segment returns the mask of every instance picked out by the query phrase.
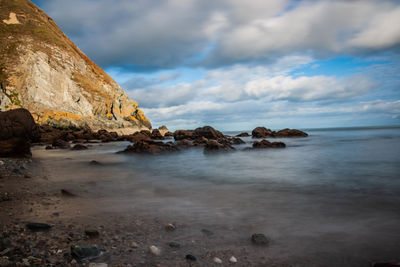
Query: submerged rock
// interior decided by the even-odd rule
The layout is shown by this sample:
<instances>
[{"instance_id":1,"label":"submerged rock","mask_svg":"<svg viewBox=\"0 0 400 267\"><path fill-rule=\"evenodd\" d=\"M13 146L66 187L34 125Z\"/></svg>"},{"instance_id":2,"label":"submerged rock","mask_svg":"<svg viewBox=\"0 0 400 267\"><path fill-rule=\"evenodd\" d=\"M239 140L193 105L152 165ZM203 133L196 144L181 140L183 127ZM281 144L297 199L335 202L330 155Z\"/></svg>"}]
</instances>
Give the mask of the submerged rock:
<instances>
[{"instance_id":1,"label":"submerged rock","mask_svg":"<svg viewBox=\"0 0 400 267\"><path fill-rule=\"evenodd\" d=\"M71 256L79 262L83 261L84 260L90 260L98 258L104 254L106 252L105 251L97 247L93 246L74 246L72 247L71 248Z\"/></svg>"},{"instance_id":2,"label":"submerged rock","mask_svg":"<svg viewBox=\"0 0 400 267\"><path fill-rule=\"evenodd\" d=\"M250 134L246 132L243 132L235 136L238 137L246 137L250 136Z\"/></svg>"},{"instance_id":3,"label":"submerged rock","mask_svg":"<svg viewBox=\"0 0 400 267\"><path fill-rule=\"evenodd\" d=\"M76 197L77 195L73 193L66 189L62 189L60 190L62 195L64 196L71 197Z\"/></svg>"},{"instance_id":4,"label":"submerged rock","mask_svg":"<svg viewBox=\"0 0 400 267\"><path fill-rule=\"evenodd\" d=\"M258 245L265 246L269 245L269 240L264 234L258 233L256 233L251 236L251 240L253 244Z\"/></svg>"},{"instance_id":5,"label":"submerged rock","mask_svg":"<svg viewBox=\"0 0 400 267\"><path fill-rule=\"evenodd\" d=\"M164 152L174 152L179 150L176 146L170 143L159 142L151 141L139 141L134 144L129 146L123 151L119 152L120 153L135 153L152 154L156 154Z\"/></svg>"},{"instance_id":6,"label":"submerged rock","mask_svg":"<svg viewBox=\"0 0 400 267\"><path fill-rule=\"evenodd\" d=\"M53 227L50 225L45 223L29 222L31 223L27 223L26 226L29 230L36 232L41 231L46 231L51 229Z\"/></svg>"},{"instance_id":7,"label":"submerged rock","mask_svg":"<svg viewBox=\"0 0 400 267\"><path fill-rule=\"evenodd\" d=\"M73 146L72 149L73 150L86 150L89 148L86 146L81 144L77 144Z\"/></svg>"},{"instance_id":8,"label":"submerged rock","mask_svg":"<svg viewBox=\"0 0 400 267\"><path fill-rule=\"evenodd\" d=\"M209 140L206 145L205 144L204 151L205 153L209 153L223 151L232 151L236 150L229 144L222 144L215 140Z\"/></svg>"},{"instance_id":9,"label":"submerged rock","mask_svg":"<svg viewBox=\"0 0 400 267\"><path fill-rule=\"evenodd\" d=\"M276 132L275 135L277 137L307 137L308 135L308 134L302 131L295 129L291 129L285 128L287 129L283 129Z\"/></svg>"},{"instance_id":10,"label":"submerged rock","mask_svg":"<svg viewBox=\"0 0 400 267\"><path fill-rule=\"evenodd\" d=\"M284 148L286 147L285 143L281 142L270 142L266 140L261 140L261 141L253 143L253 148L258 148L256 149L265 148Z\"/></svg>"}]
</instances>

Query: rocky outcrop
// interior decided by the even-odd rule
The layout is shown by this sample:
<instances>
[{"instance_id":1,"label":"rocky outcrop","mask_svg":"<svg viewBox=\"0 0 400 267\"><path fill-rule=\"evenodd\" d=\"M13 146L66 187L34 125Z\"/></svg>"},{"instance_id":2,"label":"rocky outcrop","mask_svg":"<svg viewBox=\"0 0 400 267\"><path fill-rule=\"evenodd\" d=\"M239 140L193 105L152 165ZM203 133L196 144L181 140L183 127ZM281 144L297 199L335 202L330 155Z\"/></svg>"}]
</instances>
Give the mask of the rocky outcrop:
<instances>
[{"instance_id":1,"label":"rocky outcrop","mask_svg":"<svg viewBox=\"0 0 400 267\"><path fill-rule=\"evenodd\" d=\"M267 140L261 140L261 141L253 143L253 148L261 149L262 148L284 148L286 147L285 143L281 142L270 142Z\"/></svg>"},{"instance_id":2,"label":"rocky outcrop","mask_svg":"<svg viewBox=\"0 0 400 267\"><path fill-rule=\"evenodd\" d=\"M130 153L151 154L157 154L165 152L172 152L180 150L174 145L170 143L157 142L153 141L139 141L129 146L123 151L119 152L120 153Z\"/></svg>"},{"instance_id":3,"label":"rocky outcrop","mask_svg":"<svg viewBox=\"0 0 400 267\"><path fill-rule=\"evenodd\" d=\"M297 137L306 137L309 135L308 134L302 131L295 129L288 129L288 128L277 131L273 131L264 127L256 127L252 132L252 137L255 138L267 138L265 137L278 138Z\"/></svg>"},{"instance_id":4,"label":"rocky outcrop","mask_svg":"<svg viewBox=\"0 0 400 267\"><path fill-rule=\"evenodd\" d=\"M205 127L201 127L194 129L196 130L178 130L174 132L174 139L177 140L181 140L186 139L191 140L195 140L202 137L207 139L211 139L216 140L220 138L225 138L225 136L219 131L210 126L203 126Z\"/></svg>"},{"instance_id":5,"label":"rocky outcrop","mask_svg":"<svg viewBox=\"0 0 400 267\"><path fill-rule=\"evenodd\" d=\"M137 103L129 98L114 80L88 58L59 28L53 20L28 0L11 1L0 1L0 72L0 111L23 107L29 110L37 123L63 129L70 129L81 128L93 131L104 129L122 134L129 134L144 129L151 129L151 124L138 107Z\"/></svg>"},{"instance_id":6,"label":"rocky outcrop","mask_svg":"<svg viewBox=\"0 0 400 267\"><path fill-rule=\"evenodd\" d=\"M40 136L40 132L38 127L35 123L30 113L25 109L16 109L10 111L4 112L0 112L0 156L5 157L20 157L27 156L31 155L30 148L30 143L39 140Z\"/></svg>"}]
</instances>

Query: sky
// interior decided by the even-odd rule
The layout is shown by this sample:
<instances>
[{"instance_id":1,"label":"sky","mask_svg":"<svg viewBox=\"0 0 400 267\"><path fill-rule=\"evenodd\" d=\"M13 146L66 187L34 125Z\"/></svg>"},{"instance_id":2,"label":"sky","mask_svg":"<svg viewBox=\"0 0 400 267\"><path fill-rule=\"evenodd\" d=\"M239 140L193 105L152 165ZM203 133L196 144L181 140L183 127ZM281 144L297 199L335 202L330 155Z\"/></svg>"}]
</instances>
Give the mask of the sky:
<instances>
[{"instance_id":1,"label":"sky","mask_svg":"<svg viewBox=\"0 0 400 267\"><path fill-rule=\"evenodd\" d=\"M34 0L87 55L113 77L145 113L155 127L166 125L170 130L195 128L207 124L222 130L248 130L260 125L274 129L287 128L310 128L400 125L400 0L390 0L185 0Z\"/></svg>"}]
</instances>

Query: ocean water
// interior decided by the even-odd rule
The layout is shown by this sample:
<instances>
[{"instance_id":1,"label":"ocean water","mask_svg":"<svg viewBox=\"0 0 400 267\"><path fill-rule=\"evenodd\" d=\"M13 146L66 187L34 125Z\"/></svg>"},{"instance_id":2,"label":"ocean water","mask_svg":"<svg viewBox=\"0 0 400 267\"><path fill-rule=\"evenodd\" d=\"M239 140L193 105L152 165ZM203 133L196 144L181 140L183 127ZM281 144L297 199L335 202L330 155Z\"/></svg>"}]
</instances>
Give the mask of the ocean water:
<instances>
[{"instance_id":1,"label":"ocean water","mask_svg":"<svg viewBox=\"0 0 400 267\"><path fill-rule=\"evenodd\" d=\"M119 212L163 217L219 231L239 240L249 236L253 232L266 233L273 241L270 254L285 257L297 257L307 255L311 258L325 258L328 262L330 257L358 257L367 260L399 259L400 255L400 128L362 128L358 129L332 129L308 130L309 137L272 139L285 142L287 147L283 149L245 150L255 140L250 137L242 138L246 144L236 146L236 151L231 153L204 154L202 149L194 148L175 153L151 156L115 154L127 146L128 142L96 144L86 151L45 150L41 147L34 148L33 154L39 170L47 174L46 179L67 188L71 185L78 194L97 200L99 209L105 212ZM92 160L100 161L102 166L93 166L88 163Z\"/></svg>"}]
</instances>

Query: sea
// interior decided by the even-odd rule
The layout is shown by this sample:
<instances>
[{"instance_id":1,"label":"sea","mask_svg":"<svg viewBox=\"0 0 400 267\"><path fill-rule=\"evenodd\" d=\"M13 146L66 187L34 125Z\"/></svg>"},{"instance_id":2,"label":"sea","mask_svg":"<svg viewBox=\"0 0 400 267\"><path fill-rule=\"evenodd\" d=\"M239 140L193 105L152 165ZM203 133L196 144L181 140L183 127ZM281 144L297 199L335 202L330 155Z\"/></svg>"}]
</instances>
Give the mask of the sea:
<instances>
[{"instance_id":1,"label":"sea","mask_svg":"<svg viewBox=\"0 0 400 267\"><path fill-rule=\"evenodd\" d=\"M221 236L243 239L255 232L264 233L272 239L271 253L288 257L298 257L305 254L315 258L344 257L358 257L379 261L391 259L400 261L400 127L371 127L363 128L305 129L309 136L305 138L291 138L269 139L286 143L286 148L253 150L249 149L255 139L244 137L245 144L235 146L236 151L210 154L199 148L191 148L175 153L156 155L116 154L127 146L128 142L92 144L89 150L81 151L57 150L46 150L42 147L34 147L33 157L45 179L60 184L60 187L71 188L78 194L95 200L99 203L98 208L107 212L133 213L161 217L221 232ZM227 132L224 134L235 135L240 132ZM89 163L96 160L100 165Z\"/></svg>"}]
</instances>

